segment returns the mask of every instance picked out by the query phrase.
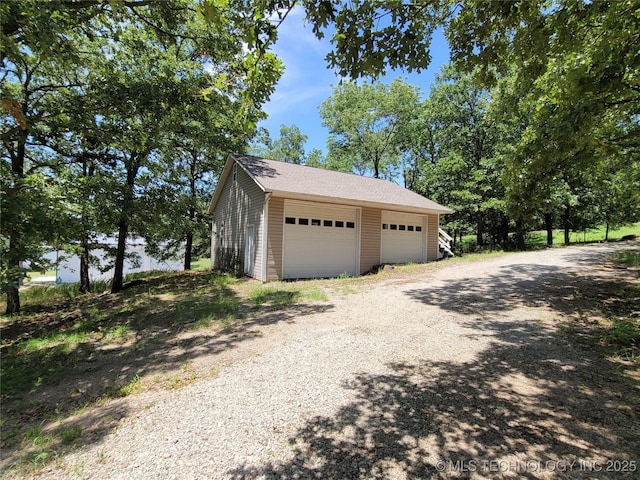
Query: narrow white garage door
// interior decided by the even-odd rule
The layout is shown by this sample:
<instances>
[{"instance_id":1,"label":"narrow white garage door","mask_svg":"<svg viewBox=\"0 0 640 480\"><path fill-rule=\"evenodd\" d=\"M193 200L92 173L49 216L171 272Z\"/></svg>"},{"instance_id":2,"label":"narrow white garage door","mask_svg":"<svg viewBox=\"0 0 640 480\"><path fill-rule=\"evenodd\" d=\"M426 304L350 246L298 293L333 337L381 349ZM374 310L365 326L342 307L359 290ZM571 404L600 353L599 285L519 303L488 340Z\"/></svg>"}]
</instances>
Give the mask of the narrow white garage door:
<instances>
[{"instance_id":1,"label":"narrow white garage door","mask_svg":"<svg viewBox=\"0 0 640 480\"><path fill-rule=\"evenodd\" d=\"M357 242L358 236L357 209L289 201L285 203L285 216L283 250L283 278L294 278L333 277L346 273L350 275L357 275Z\"/></svg>"},{"instance_id":2,"label":"narrow white garage door","mask_svg":"<svg viewBox=\"0 0 640 480\"><path fill-rule=\"evenodd\" d=\"M382 246L381 263L394 263L423 262L426 258L426 222L424 216L416 215L403 214L392 212L382 212L382 229L381 242Z\"/></svg>"}]
</instances>

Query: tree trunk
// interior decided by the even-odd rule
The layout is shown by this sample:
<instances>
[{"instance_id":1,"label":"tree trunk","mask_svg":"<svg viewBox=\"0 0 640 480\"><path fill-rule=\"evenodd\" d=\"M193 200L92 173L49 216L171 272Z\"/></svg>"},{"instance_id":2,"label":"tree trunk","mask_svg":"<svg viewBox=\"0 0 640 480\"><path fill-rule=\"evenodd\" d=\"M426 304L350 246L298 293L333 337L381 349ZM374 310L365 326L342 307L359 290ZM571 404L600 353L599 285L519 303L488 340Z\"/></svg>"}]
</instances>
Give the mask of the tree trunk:
<instances>
[{"instance_id":1,"label":"tree trunk","mask_svg":"<svg viewBox=\"0 0 640 480\"><path fill-rule=\"evenodd\" d=\"M566 206L563 216L564 241L564 245L569 245L570 241L570 206Z\"/></svg>"},{"instance_id":2,"label":"tree trunk","mask_svg":"<svg viewBox=\"0 0 640 480\"><path fill-rule=\"evenodd\" d=\"M127 173L126 188L118 225L118 242L115 261L114 274L112 284L111 293L116 293L123 290L124 262L129 225L129 221L130 211L133 205L135 180L139 169L141 165L142 155L132 155L131 163L127 167Z\"/></svg>"},{"instance_id":3,"label":"tree trunk","mask_svg":"<svg viewBox=\"0 0 640 480\"><path fill-rule=\"evenodd\" d=\"M191 270L192 253L193 237L193 231L188 231L186 235L185 255L184 262L184 271Z\"/></svg>"},{"instance_id":4,"label":"tree trunk","mask_svg":"<svg viewBox=\"0 0 640 480\"><path fill-rule=\"evenodd\" d=\"M606 224L605 236L604 241L607 242L608 240L609 228L610 226L608 221Z\"/></svg>"},{"instance_id":5,"label":"tree trunk","mask_svg":"<svg viewBox=\"0 0 640 480\"><path fill-rule=\"evenodd\" d=\"M509 244L509 220L506 215L502 215L502 242L505 247Z\"/></svg>"},{"instance_id":6,"label":"tree trunk","mask_svg":"<svg viewBox=\"0 0 640 480\"><path fill-rule=\"evenodd\" d=\"M482 246L484 245L484 222L483 213L480 211L478 211L476 216L477 220L477 246L481 247Z\"/></svg>"},{"instance_id":7,"label":"tree trunk","mask_svg":"<svg viewBox=\"0 0 640 480\"><path fill-rule=\"evenodd\" d=\"M553 218L551 213L545 213L544 216L545 226L547 234L547 245L552 247L553 243Z\"/></svg>"},{"instance_id":8,"label":"tree trunk","mask_svg":"<svg viewBox=\"0 0 640 480\"><path fill-rule=\"evenodd\" d=\"M19 212L15 219L15 224L9 233L9 250L6 261L9 274L9 283L6 294L6 314L9 315L21 312L19 291L20 273L19 269L21 260L19 251L23 241L19 226L22 222L22 216ZM11 157L12 187L9 188L9 202L15 202L19 205L22 205L20 197L24 175L24 162L26 154L26 144L28 136L28 131L24 129L19 132L17 146L15 155ZM26 115L26 106L23 105L23 115Z\"/></svg>"},{"instance_id":9,"label":"tree trunk","mask_svg":"<svg viewBox=\"0 0 640 480\"><path fill-rule=\"evenodd\" d=\"M524 250L525 248L525 238L524 231L523 222L520 218L516 222L516 239L517 249L520 250Z\"/></svg>"},{"instance_id":10,"label":"tree trunk","mask_svg":"<svg viewBox=\"0 0 640 480\"><path fill-rule=\"evenodd\" d=\"M91 287L89 275L89 256L90 258L89 243L85 237L82 241L82 249L80 257L80 284L79 291L82 293L87 293L91 292Z\"/></svg>"},{"instance_id":11,"label":"tree trunk","mask_svg":"<svg viewBox=\"0 0 640 480\"><path fill-rule=\"evenodd\" d=\"M128 232L128 222L122 217L118 225L118 241L116 253L114 272L112 283L111 293L116 293L122 291L123 287L123 280L124 260L126 248L126 243Z\"/></svg>"},{"instance_id":12,"label":"tree trunk","mask_svg":"<svg viewBox=\"0 0 640 480\"><path fill-rule=\"evenodd\" d=\"M21 263L15 258L11 258L8 262L7 268L8 266L9 278L7 279L9 282L6 293L6 301L7 303L5 313L8 315L19 313L20 311L19 280L19 275L12 275L11 272L18 272ZM10 244L10 252L13 242L11 239Z\"/></svg>"},{"instance_id":13,"label":"tree trunk","mask_svg":"<svg viewBox=\"0 0 640 480\"><path fill-rule=\"evenodd\" d=\"M81 243L80 266L80 284L79 291L82 293L91 293L91 286L89 274L90 260L90 247L88 235L84 234L82 238ZM95 164L85 158L83 160L83 176L87 178L92 178L95 173ZM90 195L85 192L82 213L83 226L87 216L86 207L91 201Z\"/></svg>"},{"instance_id":14,"label":"tree trunk","mask_svg":"<svg viewBox=\"0 0 640 480\"><path fill-rule=\"evenodd\" d=\"M191 270L193 242L193 230L192 226L195 219L196 213L195 204L197 200L196 181L196 175L195 168L197 160L197 152L192 152L192 160L190 167L190 176L189 180L190 194L190 204L188 212L189 224L190 225L186 233L185 257L184 260L184 271Z\"/></svg>"}]
</instances>

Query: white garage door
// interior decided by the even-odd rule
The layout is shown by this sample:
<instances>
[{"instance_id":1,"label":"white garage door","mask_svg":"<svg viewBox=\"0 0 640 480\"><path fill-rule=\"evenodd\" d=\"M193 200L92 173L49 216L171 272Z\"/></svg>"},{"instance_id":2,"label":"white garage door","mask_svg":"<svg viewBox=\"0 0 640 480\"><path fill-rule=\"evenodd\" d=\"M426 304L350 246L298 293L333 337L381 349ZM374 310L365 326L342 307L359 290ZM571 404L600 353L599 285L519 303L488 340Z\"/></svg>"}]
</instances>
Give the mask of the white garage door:
<instances>
[{"instance_id":1,"label":"white garage door","mask_svg":"<svg viewBox=\"0 0 640 480\"><path fill-rule=\"evenodd\" d=\"M426 258L426 224L424 216L416 215L403 214L392 212L382 212L382 233L381 238L382 250L381 259L382 263L394 263L423 262Z\"/></svg>"},{"instance_id":2,"label":"white garage door","mask_svg":"<svg viewBox=\"0 0 640 480\"><path fill-rule=\"evenodd\" d=\"M357 275L357 248L358 230L356 209L295 202L285 202L285 217L283 251L283 278L333 277L345 273L352 275Z\"/></svg>"}]
</instances>

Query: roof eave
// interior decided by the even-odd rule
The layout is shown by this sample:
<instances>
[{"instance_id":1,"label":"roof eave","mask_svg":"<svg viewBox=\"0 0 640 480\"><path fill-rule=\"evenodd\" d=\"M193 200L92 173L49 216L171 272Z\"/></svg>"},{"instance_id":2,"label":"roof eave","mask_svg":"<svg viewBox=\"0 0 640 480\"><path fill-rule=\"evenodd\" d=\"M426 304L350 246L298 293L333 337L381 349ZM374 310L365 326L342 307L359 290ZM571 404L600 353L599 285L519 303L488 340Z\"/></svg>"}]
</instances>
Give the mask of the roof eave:
<instances>
[{"instance_id":1,"label":"roof eave","mask_svg":"<svg viewBox=\"0 0 640 480\"><path fill-rule=\"evenodd\" d=\"M351 199L318 195L304 194L286 191L271 190L270 192L275 197L281 197L295 200L318 201L316 202L331 203L341 205L350 205L364 207L370 207L379 208L383 210L392 210L402 212L422 214L450 214L454 211L443 206L441 209L433 208L427 208L417 207L399 204L394 204Z\"/></svg>"}]
</instances>

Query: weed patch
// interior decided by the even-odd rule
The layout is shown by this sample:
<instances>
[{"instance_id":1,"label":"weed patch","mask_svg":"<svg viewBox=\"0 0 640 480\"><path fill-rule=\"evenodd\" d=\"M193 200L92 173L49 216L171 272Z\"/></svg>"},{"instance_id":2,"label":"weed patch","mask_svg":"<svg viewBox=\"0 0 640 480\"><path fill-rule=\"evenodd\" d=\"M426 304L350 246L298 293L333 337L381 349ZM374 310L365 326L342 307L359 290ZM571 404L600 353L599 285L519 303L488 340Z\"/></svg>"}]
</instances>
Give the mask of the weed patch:
<instances>
[{"instance_id":1,"label":"weed patch","mask_svg":"<svg viewBox=\"0 0 640 480\"><path fill-rule=\"evenodd\" d=\"M634 318L615 318L611 320L611 325L607 328L605 328L601 336L601 343L614 349L615 355L629 361L640 363L640 319Z\"/></svg>"},{"instance_id":2,"label":"weed patch","mask_svg":"<svg viewBox=\"0 0 640 480\"><path fill-rule=\"evenodd\" d=\"M105 342L112 342L124 339L125 338L134 333L134 331L129 327L125 325L121 325L107 331L104 335L103 340Z\"/></svg>"},{"instance_id":3,"label":"weed patch","mask_svg":"<svg viewBox=\"0 0 640 480\"><path fill-rule=\"evenodd\" d=\"M617 252L613 255L613 259L614 263L628 267L636 267L640 266L640 250L634 250L630 249ZM637 274L640 275L640 270Z\"/></svg>"},{"instance_id":4,"label":"weed patch","mask_svg":"<svg viewBox=\"0 0 640 480\"><path fill-rule=\"evenodd\" d=\"M267 304L278 307L284 307L293 305L300 299L301 295L300 291L296 290L290 290L278 288L274 286L259 286L259 287L251 291L248 296L252 304L257 305Z\"/></svg>"},{"instance_id":5,"label":"weed patch","mask_svg":"<svg viewBox=\"0 0 640 480\"><path fill-rule=\"evenodd\" d=\"M79 426L74 426L72 427L66 427L61 430L60 434L60 438L63 443L69 444L81 437L82 433L82 428Z\"/></svg>"},{"instance_id":6,"label":"weed patch","mask_svg":"<svg viewBox=\"0 0 640 480\"><path fill-rule=\"evenodd\" d=\"M119 388L116 393L118 397L125 397L129 395L137 393L143 390L141 379L139 375L135 375L132 380L125 385Z\"/></svg>"},{"instance_id":7,"label":"weed patch","mask_svg":"<svg viewBox=\"0 0 640 480\"><path fill-rule=\"evenodd\" d=\"M193 383L196 379L196 373L191 363L187 362L181 366L180 371L170 376L170 378L163 383L164 388L177 389L182 388Z\"/></svg>"}]
</instances>

